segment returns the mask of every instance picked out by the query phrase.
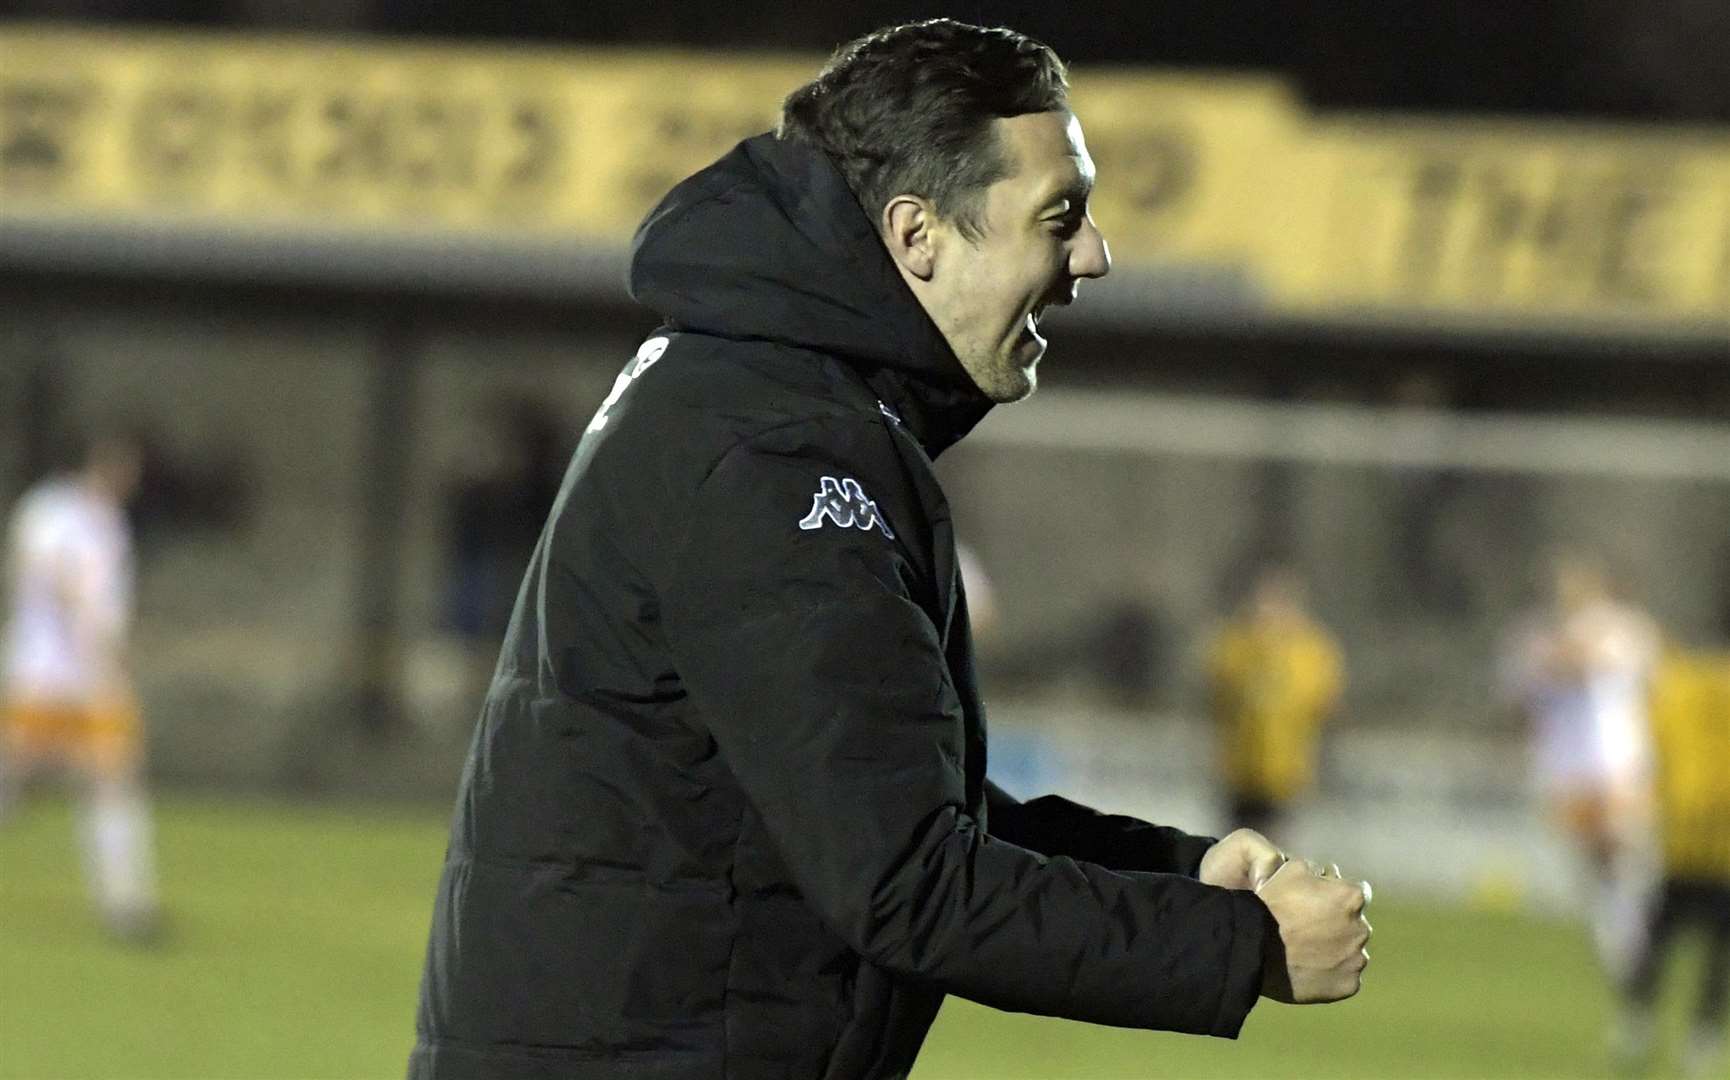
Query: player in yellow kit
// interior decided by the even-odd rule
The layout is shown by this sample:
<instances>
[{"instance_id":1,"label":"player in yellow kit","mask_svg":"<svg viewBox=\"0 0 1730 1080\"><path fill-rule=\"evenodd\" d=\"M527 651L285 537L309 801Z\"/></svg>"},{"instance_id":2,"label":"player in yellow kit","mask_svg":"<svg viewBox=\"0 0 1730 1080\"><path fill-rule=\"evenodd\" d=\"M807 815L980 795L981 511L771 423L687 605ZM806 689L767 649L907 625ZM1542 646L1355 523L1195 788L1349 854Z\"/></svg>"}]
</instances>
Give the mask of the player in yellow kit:
<instances>
[{"instance_id":1,"label":"player in yellow kit","mask_svg":"<svg viewBox=\"0 0 1730 1080\"><path fill-rule=\"evenodd\" d=\"M1302 583L1289 569L1272 568L1260 574L1242 611L1227 624L1213 642L1209 659L1212 710L1232 825L1271 835L1279 833L1278 822L1290 803L1314 783L1321 727L1336 708L1344 679L1340 651L1330 635L1305 611Z\"/></svg>"},{"instance_id":2,"label":"player in yellow kit","mask_svg":"<svg viewBox=\"0 0 1730 1080\"><path fill-rule=\"evenodd\" d=\"M1654 1051L1653 1012L1663 966L1678 932L1691 924L1707 933L1707 962L1684 1062L1685 1074L1694 1077L1724 1077L1727 1035L1730 1031L1730 652L1709 653L1674 650L1667 653L1655 672L1650 713L1657 758L1658 816L1662 842L1664 881L1652 910L1647 945L1639 957L1626 990L1625 1010L1617 1031L1615 1050L1624 1067L1642 1066Z\"/></svg>"},{"instance_id":3,"label":"player in yellow kit","mask_svg":"<svg viewBox=\"0 0 1730 1080\"><path fill-rule=\"evenodd\" d=\"M150 937L159 926L151 852L151 821L143 786L142 731L126 652L134 586L130 529L123 509L141 477L140 449L131 439L107 434L90 442L77 472L47 480L28 491L11 512L7 566L10 603L0 687L0 809L17 798L20 788L36 774L57 767L75 776L83 799L81 832L97 906L111 932L130 941Z\"/></svg>"}]
</instances>

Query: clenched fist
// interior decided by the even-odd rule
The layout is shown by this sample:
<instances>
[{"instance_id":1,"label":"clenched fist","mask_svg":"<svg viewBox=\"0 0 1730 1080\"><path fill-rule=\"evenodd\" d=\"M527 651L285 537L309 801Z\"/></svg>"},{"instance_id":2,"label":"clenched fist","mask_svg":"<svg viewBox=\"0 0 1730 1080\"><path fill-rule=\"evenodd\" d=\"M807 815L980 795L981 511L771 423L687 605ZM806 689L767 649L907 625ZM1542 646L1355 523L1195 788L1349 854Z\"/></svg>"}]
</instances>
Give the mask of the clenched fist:
<instances>
[{"instance_id":1,"label":"clenched fist","mask_svg":"<svg viewBox=\"0 0 1730 1080\"><path fill-rule=\"evenodd\" d=\"M1201 861L1197 878L1204 883L1230 889L1255 889L1271 877L1286 860L1285 855L1259 832L1241 827L1225 837L1208 849Z\"/></svg>"},{"instance_id":2,"label":"clenched fist","mask_svg":"<svg viewBox=\"0 0 1730 1080\"><path fill-rule=\"evenodd\" d=\"M1288 861L1255 891L1279 924L1279 941L1265 956L1261 994L1280 1002L1300 1004L1334 1002L1357 994L1369 957L1366 946L1372 930L1363 912L1370 895L1369 883L1342 880L1336 865L1331 874L1305 859Z\"/></svg>"}]
</instances>

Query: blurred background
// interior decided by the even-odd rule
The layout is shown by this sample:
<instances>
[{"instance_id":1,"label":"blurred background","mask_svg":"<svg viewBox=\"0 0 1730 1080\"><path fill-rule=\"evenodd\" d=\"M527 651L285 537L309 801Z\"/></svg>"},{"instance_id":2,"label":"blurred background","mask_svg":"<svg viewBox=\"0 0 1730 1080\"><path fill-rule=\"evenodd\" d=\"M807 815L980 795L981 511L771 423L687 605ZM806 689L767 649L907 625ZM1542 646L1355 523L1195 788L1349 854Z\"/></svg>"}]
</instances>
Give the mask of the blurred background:
<instances>
[{"instance_id":1,"label":"blurred background","mask_svg":"<svg viewBox=\"0 0 1730 1080\"><path fill-rule=\"evenodd\" d=\"M0 0L0 512L60 465L71 434L121 417L143 446L142 482L129 508L138 565L132 652L154 796L166 933L147 949L114 946L86 912L69 797L46 793L0 819L0 1076L369 1076L401 1073L448 803L519 577L577 436L654 320L623 294L624 259L635 222L672 183L774 121L781 96L811 76L832 46L878 25L938 15L1014 26L1064 55L1100 177L1094 208L1117 268L1057 315L1036 398L993 414L940 464L968 548L997 778L1024 797L1048 791L1208 833L1256 819L1286 847L1331 859L1377 885L1379 959L1363 996L1324 1015L1262 1006L1238 1045L1113 1032L948 1006L917 1076L1576 1076L1605 1074L1617 1005L1588 941L1589 876L1533 786L1533 718L1521 706L1515 631L1547 604L1558 550L1589 551L1621 606L1650 616L1669 656L1712 670L1730 655L1730 8L1720 0L1381 3L745 4L355 0ZM1232 636L1271 607L1309 650L1263 734L1306 763L1296 776L1262 776L1230 706L1270 680ZM1679 1069L1702 951L1695 943L1666 983L1668 1042L1650 1067ZM1700 692L1694 749L1730 773L1730 696Z\"/></svg>"}]
</instances>

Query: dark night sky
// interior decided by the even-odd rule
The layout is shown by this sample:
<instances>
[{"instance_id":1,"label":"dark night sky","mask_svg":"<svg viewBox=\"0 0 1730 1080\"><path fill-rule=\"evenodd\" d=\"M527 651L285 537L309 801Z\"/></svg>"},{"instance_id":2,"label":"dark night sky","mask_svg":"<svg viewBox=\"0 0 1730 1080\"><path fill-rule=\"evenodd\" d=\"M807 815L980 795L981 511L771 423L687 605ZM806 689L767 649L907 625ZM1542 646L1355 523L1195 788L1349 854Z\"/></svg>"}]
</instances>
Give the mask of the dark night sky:
<instances>
[{"instance_id":1,"label":"dark night sky","mask_svg":"<svg viewBox=\"0 0 1730 1080\"><path fill-rule=\"evenodd\" d=\"M206 25L249 25L552 42L659 43L709 47L789 49L820 52L874 27L938 15L1013 26L1048 42L1070 61L1275 70L1289 76L1315 106L1543 113L1730 122L1730 4L1723 0L1550 0L1512 4L1505 0L1035 0L876 0L718 3L711 0L239 0L0 0L0 15L59 16Z\"/></svg>"},{"instance_id":2,"label":"dark night sky","mask_svg":"<svg viewBox=\"0 0 1730 1080\"><path fill-rule=\"evenodd\" d=\"M1013 26L1050 43L1070 61L1271 69L1286 73L1319 106L1532 112L1730 120L1730 4L1720 0L1549 0L1540 4L1511 4L1503 0L1214 0L1205 3L1108 0L921 2L914 0L862 0L840 5L736 4L599 0L579 5L541 0L492 7L465 0L379 0L379 22L398 31L589 40L637 40L821 50L880 25L939 15Z\"/></svg>"}]
</instances>

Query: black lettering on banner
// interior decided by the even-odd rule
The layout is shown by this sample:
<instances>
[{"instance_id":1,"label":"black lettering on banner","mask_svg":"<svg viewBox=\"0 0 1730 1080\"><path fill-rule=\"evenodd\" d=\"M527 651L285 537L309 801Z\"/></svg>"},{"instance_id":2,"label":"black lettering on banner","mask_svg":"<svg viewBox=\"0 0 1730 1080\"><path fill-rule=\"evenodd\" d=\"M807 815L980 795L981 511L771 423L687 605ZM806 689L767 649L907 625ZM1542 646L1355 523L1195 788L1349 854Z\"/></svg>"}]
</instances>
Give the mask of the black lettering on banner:
<instances>
[{"instance_id":1,"label":"black lettering on banner","mask_svg":"<svg viewBox=\"0 0 1730 1080\"><path fill-rule=\"evenodd\" d=\"M272 213L321 213L364 204L423 221L449 214L531 218L546 197L560 190L572 138L560 103L537 87L508 77L477 85L446 70L334 71L324 66L311 78L269 68L247 71L235 82L192 57L175 54L154 65L136 92L119 96L115 121L124 172L113 180L131 196L176 203L192 200L214 213L245 214L267 206ZM0 196L69 190L78 182L85 139L97 121L98 88L64 65L55 71L12 72L0 65Z\"/></svg>"},{"instance_id":2,"label":"black lettering on banner","mask_svg":"<svg viewBox=\"0 0 1730 1080\"><path fill-rule=\"evenodd\" d=\"M405 209L422 214L430 208L427 200L445 194L487 197L493 188L531 188L546 181L556 165L559 141L555 118L538 103L469 95L365 93L359 90L260 83L225 100L200 88L172 87L150 91L133 112L133 162L147 186L189 185L216 163L233 163L247 182L239 190L267 199L286 199L310 209L342 204L359 189L370 190Z\"/></svg>"},{"instance_id":3,"label":"black lettering on banner","mask_svg":"<svg viewBox=\"0 0 1730 1080\"><path fill-rule=\"evenodd\" d=\"M651 137L652 152L643 155L626 183L626 190L637 206L650 206L693 170L722 153L738 141L762 132L770 125L761 111L713 108L700 111L696 102L681 107L657 109L650 118L647 129Z\"/></svg>"},{"instance_id":4,"label":"black lettering on banner","mask_svg":"<svg viewBox=\"0 0 1730 1080\"><path fill-rule=\"evenodd\" d=\"M476 172L476 118L474 108L466 102L421 97L407 103L399 130L400 145L397 149L404 181L414 189L451 188L471 191L479 184Z\"/></svg>"},{"instance_id":5,"label":"black lettering on banner","mask_svg":"<svg viewBox=\"0 0 1730 1080\"><path fill-rule=\"evenodd\" d=\"M260 90L253 94L239 112L239 137L244 145L243 158L249 168L280 192L292 191L297 179L293 122L301 100L292 92L285 90Z\"/></svg>"},{"instance_id":6,"label":"black lettering on banner","mask_svg":"<svg viewBox=\"0 0 1730 1080\"><path fill-rule=\"evenodd\" d=\"M246 164L278 189L289 190L315 204L326 204L357 188L371 189L406 208L425 209L428 197L455 191L479 196L492 186L533 185L549 170L557 141L552 125L532 106L505 106L474 97L442 97L433 93L367 95L349 90L320 93L279 90L257 91L240 112L237 134L246 144ZM504 162L484 172L484 148L490 138L506 145Z\"/></svg>"},{"instance_id":7,"label":"black lettering on banner","mask_svg":"<svg viewBox=\"0 0 1730 1080\"><path fill-rule=\"evenodd\" d=\"M385 134L385 110L377 102L360 100L357 96L345 93L326 99L320 111L320 118L332 142L314 167L315 176L325 181L376 180L384 175L387 140Z\"/></svg>"},{"instance_id":8,"label":"black lettering on banner","mask_svg":"<svg viewBox=\"0 0 1730 1080\"><path fill-rule=\"evenodd\" d=\"M1658 299L1658 286L1650 277L1653 267L1649 243L1652 238L1652 223L1655 213L1668 199L1667 192L1650 189L1629 177L1620 177L1612 188L1604 210L1604 240L1596 268L1596 287L1602 295L1623 301L1648 302Z\"/></svg>"},{"instance_id":9,"label":"black lettering on banner","mask_svg":"<svg viewBox=\"0 0 1730 1080\"><path fill-rule=\"evenodd\" d=\"M315 108L325 147L311 165L311 182L321 186L372 185L412 207L437 192L461 192L483 196L492 194L511 199L545 186L555 174L562 145L556 116L540 101L518 100L502 105L479 99L421 95L367 98L345 91L325 99ZM504 144L503 159L483 173L483 148L489 138Z\"/></svg>"},{"instance_id":10,"label":"black lettering on banner","mask_svg":"<svg viewBox=\"0 0 1730 1080\"><path fill-rule=\"evenodd\" d=\"M131 156L141 179L157 187L186 187L215 168L220 158L225 104L210 88L186 85L148 89L137 102L129 129Z\"/></svg>"},{"instance_id":11,"label":"black lettering on banner","mask_svg":"<svg viewBox=\"0 0 1730 1080\"><path fill-rule=\"evenodd\" d=\"M507 197L520 197L523 193L540 188L556 175L558 162L563 150L563 143L554 111L541 102L523 99L512 103L509 110L509 133L514 147L501 176L501 194Z\"/></svg>"},{"instance_id":12,"label":"black lettering on banner","mask_svg":"<svg viewBox=\"0 0 1730 1080\"><path fill-rule=\"evenodd\" d=\"M1469 276L1467 282L1473 291L1496 297L1508 291L1508 263L1520 252L1535 254L1540 274L1548 284L1563 285L1552 278L1574 274L1581 264L1573 256L1585 253L1569 250L1593 239L1591 227L1583 220L1590 212L1579 204L1579 191L1560 181L1547 198L1534 193L1498 163L1490 163L1477 168L1469 194L1477 205L1480 227L1473 236L1468 255Z\"/></svg>"},{"instance_id":13,"label":"black lettering on banner","mask_svg":"<svg viewBox=\"0 0 1730 1080\"><path fill-rule=\"evenodd\" d=\"M1187 125L1169 124L1160 127L1112 137L1101 148L1102 159L1107 160L1113 175L1125 185L1127 199L1138 216L1156 217L1173 213L1195 189L1200 166L1200 147L1197 133Z\"/></svg>"},{"instance_id":14,"label":"black lettering on banner","mask_svg":"<svg viewBox=\"0 0 1730 1080\"><path fill-rule=\"evenodd\" d=\"M1415 293L1427 293L1438 286L1444 258L1449 226L1461 188L1461 169L1456 162L1441 158L1424 158L1412 169L1410 213L1403 241L1400 245L1400 278L1406 290Z\"/></svg>"},{"instance_id":15,"label":"black lettering on banner","mask_svg":"<svg viewBox=\"0 0 1730 1080\"><path fill-rule=\"evenodd\" d=\"M1563 158L1547 169L1519 170L1511 159L1474 160L1434 150L1400 167L1406 215L1398 235L1397 278L1403 291L1419 299L1457 291L1490 299L1513 300L1515 292L1540 303L1576 302L1656 303L1662 296L1656 272L1663 253L1655 250L1657 220L1670 202L1669 173L1661 164L1608 171L1587 161ZM1531 272L1516 280L1511 274L1517 264Z\"/></svg>"},{"instance_id":16,"label":"black lettering on banner","mask_svg":"<svg viewBox=\"0 0 1730 1080\"><path fill-rule=\"evenodd\" d=\"M690 117L685 112L663 111L656 116L655 134L658 139L669 143L681 141L688 137L691 127Z\"/></svg>"},{"instance_id":17,"label":"black lettering on banner","mask_svg":"<svg viewBox=\"0 0 1730 1080\"><path fill-rule=\"evenodd\" d=\"M77 168L75 153L79 126L94 94L84 83L22 80L17 82L0 82L0 192L52 191L69 181Z\"/></svg>"}]
</instances>

